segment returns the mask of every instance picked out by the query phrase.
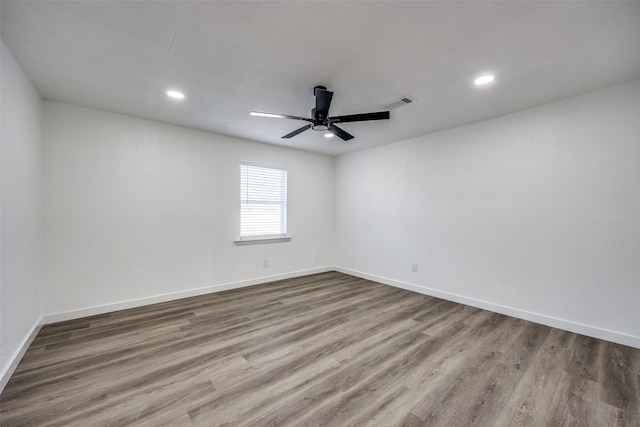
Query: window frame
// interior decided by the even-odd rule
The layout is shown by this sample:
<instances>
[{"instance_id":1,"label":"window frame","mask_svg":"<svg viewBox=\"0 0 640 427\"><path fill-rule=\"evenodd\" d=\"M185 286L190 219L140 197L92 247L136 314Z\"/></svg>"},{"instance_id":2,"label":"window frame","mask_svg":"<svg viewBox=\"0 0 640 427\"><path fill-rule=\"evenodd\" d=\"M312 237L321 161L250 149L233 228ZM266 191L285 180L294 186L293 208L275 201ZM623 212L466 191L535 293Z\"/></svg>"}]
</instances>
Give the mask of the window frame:
<instances>
[{"instance_id":1,"label":"window frame","mask_svg":"<svg viewBox=\"0 0 640 427\"><path fill-rule=\"evenodd\" d=\"M240 221L239 228L240 233L238 238L233 241L237 244L289 241L291 237L288 233L288 169L285 167L244 161L240 161L239 163L240 209L240 213L239 217ZM282 210L284 207L284 212L280 211L280 233L244 235L242 234L243 222L243 206L247 205L243 197L243 181L244 167L251 168L258 168L274 170L284 172L284 181L282 185L284 186L284 197L273 204L280 204Z\"/></svg>"}]
</instances>

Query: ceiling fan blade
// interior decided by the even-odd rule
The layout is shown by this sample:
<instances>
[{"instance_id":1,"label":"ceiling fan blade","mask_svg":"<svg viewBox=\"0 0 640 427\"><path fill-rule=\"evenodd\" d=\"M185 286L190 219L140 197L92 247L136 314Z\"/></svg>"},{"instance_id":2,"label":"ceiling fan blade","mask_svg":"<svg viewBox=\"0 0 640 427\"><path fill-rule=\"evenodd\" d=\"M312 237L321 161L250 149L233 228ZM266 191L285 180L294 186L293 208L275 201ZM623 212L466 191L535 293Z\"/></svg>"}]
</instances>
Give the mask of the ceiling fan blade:
<instances>
[{"instance_id":1,"label":"ceiling fan blade","mask_svg":"<svg viewBox=\"0 0 640 427\"><path fill-rule=\"evenodd\" d=\"M316 101L315 114L317 119L324 120L328 115L328 114L333 94L333 92L318 88L316 88L315 91Z\"/></svg>"},{"instance_id":2,"label":"ceiling fan blade","mask_svg":"<svg viewBox=\"0 0 640 427\"><path fill-rule=\"evenodd\" d=\"M382 112L377 112L357 114L341 116L331 117L328 119L332 122L337 123L356 122L363 121L384 120L390 118L390 111L380 111Z\"/></svg>"},{"instance_id":3,"label":"ceiling fan blade","mask_svg":"<svg viewBox=\"0 0 640 427\"><path fill-rule=\"evenodd\" d=\"M313 121L312 119L296 116L286 115L273 113L259 112L251 111L250 114L252 116L264 117L273 118L284 118L288 119L301 120L310 122L314 122Z\"/></svg>"},{"instance_id":4,"label":"ceiling fan blade","mask_svg":"<svg viewBox=\"0 0 640 427\"><path fill-rule=\"evenodd\" d=\"M283 138L291 138L311 128L312 126L312 124L308 124L282 137Z\"/></svg>"},{"instance_id":5,"label":"ceiling fan blade","mask_svg":"<svg viewBox=\"0 0 640 427\"><path fill-rule=\"evenodd\" d=\"M354 138L355 137L351 135L342 129L337 126L330 124L328 128L328 131L339 137L345 141L347 141Z\"/></svg>"}]
</instances>

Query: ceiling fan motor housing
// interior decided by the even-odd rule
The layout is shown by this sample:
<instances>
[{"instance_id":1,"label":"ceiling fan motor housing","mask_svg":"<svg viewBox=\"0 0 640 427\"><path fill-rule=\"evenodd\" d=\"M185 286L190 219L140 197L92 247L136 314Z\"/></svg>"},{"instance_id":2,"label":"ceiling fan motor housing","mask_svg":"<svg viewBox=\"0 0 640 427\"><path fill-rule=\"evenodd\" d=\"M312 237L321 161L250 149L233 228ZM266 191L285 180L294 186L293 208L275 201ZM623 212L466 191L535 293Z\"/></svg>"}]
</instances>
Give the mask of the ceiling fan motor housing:
<instances>
[{"instance_id":1,"label":"ceiling fan motor housing","mask_svg":"<svg viewBox=\"0 0 640 427\"><path fill-rule=\"evenodd\" d=\"M329 121L325 118L323 119L320 115L316 115L316 108L312 108L311 113L311 117L313 117L314 118L313 125L311 128L313 130L320 131L324 131L328 130L329 126ZM324 90L322 86L318 86L314 89L322 89Z\"/></svg>"}]
</instances>

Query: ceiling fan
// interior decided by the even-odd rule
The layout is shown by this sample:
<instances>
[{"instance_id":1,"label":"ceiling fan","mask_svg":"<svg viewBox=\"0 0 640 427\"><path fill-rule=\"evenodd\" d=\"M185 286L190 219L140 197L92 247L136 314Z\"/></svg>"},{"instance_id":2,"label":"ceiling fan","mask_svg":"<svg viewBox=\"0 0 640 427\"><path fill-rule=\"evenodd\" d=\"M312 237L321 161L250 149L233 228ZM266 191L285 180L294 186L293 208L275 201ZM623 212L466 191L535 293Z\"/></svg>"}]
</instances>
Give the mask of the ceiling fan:
<instances>
[{"instance_id":1,"label":"ceiling fan","mask_svg":"<svg viewBox=\"0 0 640 427\"><path fill-rule=\"evenodd\" d=\"M316 86L314 89L314 95L316 99L315 107L311 111L312 118L307 118L289 115L258 112L251 112L249 115L274 118L282 118L306 121L310 123L282 137L283 138L291 138L309 129L320 131L327 131L341 138L342 140L347 141L355 137L353 136L336 125L336 123L341 123L380 120L390 119L390 111L386 111L348 115L329 117L329 110L334 92L329 91L323 86Z\"/></svg>"}]
</instances>

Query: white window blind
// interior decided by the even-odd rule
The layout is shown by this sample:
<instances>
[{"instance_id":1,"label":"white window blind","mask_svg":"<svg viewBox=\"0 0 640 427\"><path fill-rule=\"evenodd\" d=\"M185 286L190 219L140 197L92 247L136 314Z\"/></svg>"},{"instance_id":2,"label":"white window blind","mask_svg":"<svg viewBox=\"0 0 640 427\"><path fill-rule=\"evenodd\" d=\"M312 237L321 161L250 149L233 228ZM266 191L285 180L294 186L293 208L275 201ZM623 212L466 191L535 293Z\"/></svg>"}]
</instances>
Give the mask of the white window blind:
<instances>
[{"instance_id":1,"label":"white window blind","mask_svg":"<svg viewBox=\"0 0 640 427\"><path fill-rule=\"evenodd\" d=\"M241 224L240 239L252 238L285 237L287 233L287 170L278 168L260 166L241 163L240 167L241 195Z\"/></svg>"}]
</instances>

